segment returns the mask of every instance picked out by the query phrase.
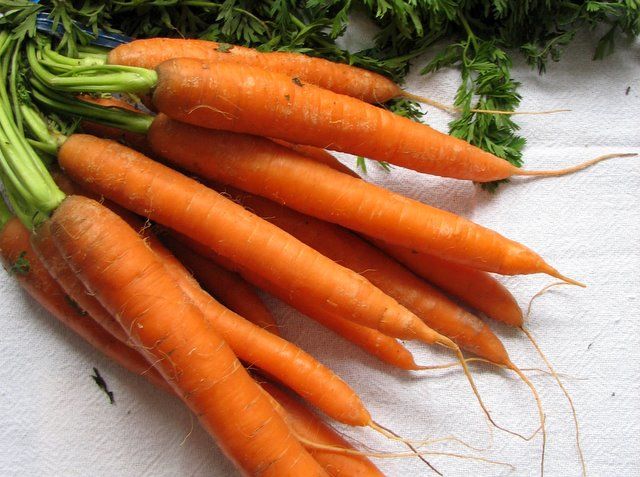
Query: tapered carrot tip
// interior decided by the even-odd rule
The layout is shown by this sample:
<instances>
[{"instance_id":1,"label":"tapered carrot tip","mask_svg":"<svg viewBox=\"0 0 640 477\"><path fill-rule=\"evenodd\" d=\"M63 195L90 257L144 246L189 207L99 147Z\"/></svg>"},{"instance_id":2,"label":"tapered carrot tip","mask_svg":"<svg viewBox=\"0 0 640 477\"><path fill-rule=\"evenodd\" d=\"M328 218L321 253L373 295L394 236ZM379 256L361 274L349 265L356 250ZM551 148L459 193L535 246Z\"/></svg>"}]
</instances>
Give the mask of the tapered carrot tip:
<instances>
[{"instance_id":1,"label":"tapered carrot tip","mask_svg":"<svg viewBox=\"0 0 640 477\"><path fill-rule=\"evenodd\" d=\"M577 172L604 161L615 158L634 157L639 155L636 153L614 153L612 154L603 155L574 166L568 168L556 170L548 170L534 171L518 169L514 167L513 175L523 176L546 177L562 176Z\"/></svg>"},{"instance_id":2,"label":"tapered carrot tip","mask_svg":"<svg viewBox=\"0 0 640 477\"><path fill-rule=\"evenodd\" d=\"M549 275L559 279L567 283L568 284L578 286L584 288L588 287L587 286L587 285L583 283L565 276L554 270L554 273L549 273Z\"/></svg>"}]
</instances>

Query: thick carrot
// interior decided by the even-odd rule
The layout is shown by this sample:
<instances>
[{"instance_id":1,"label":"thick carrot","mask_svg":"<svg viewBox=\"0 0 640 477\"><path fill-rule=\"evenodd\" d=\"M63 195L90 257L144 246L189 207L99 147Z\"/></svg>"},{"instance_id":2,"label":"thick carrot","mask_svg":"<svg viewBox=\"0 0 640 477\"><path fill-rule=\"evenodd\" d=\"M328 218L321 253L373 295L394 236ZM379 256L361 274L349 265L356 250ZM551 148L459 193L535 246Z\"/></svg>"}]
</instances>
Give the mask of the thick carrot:
<instances>
[{"instance_id":1,"label":"thick carrot","mask_svg":"<svg viewBox=\"0 0 640 477\"><path fill-rule=\"evenodd\" d=\"M242 317L232 312L213 299L203 291L184 266L158 239L142 221L132 213L109 201L105 201L105 206L120 215L123 220L143 238L149 247L161 261L169 274L200 310L216 332L222 335L236 355L245 362L261 369L290 387L328 415L342 422L354 425L366 425L372 419L352 389L330 370L298 347L253 325ZM71 182L66 189L87 194L86 190ZM180 250L179 244L174 244L174 248L182 252L181 258L188 257L188 251ZM193 259L187 265L198 265L198 259ZM293 370L289 367L292 362L297 363Z\"/></svg>"},{"instance_id":2,"label":"thick carrot","mask_svg":"<svg viewBox=\"0 0 640 477\"><path fill-rule=\"evenodd\" d=\"M328 307L347 318L397 337L451 345L451 341L425 326L418 318L359 275L335 263L289 235L205 186L120 144L86 135L71 135L60 149L58 157L60 165L74 180L136 212L208 245L221 255L257 273L264 278L278 281L292 293L300 293L310 301Z\"/></svg>"},{"instance_id":3,"label":"thick carrot","mask_svg":"<svg viewBox=\"0 0 640 477\"><path fill-rule=\"evenodd\" d=\"M414 275L401 265L368 243L341 227L301 214L269 200L226 187L221 189L247 208L337 262L361 274L380 289L393 297L437 331L451 338L463 348L498 364L510 365L510 360L504 347L498 338L485 323L450 300L440 292Z\"/></svg>"},{"instance_id":4,"label":"thick carrot","mask_svg":"<svg viewBox=\"0 0 640 477\"><path fill-rule=\"evenodd\" d=\"M284 52L259 52L253 49L240 46L223 44L205 40L155 38L134 41L117 47L109 53L108 63L154 69L162 62L176 58L193 58L224 63L241 63L298 78L306 83L314 84L341 94L352 96L371 103L382 103L396 97L405 95L404 91L392 81L379 74L345 64L337 63L296 53Z\"/></svg>"},{"instance_id":5,"label":"thick carrot","mask_svg":"<svg viewBox=\"0 0 640 477\"><path fill-rule=\"evenodd\" d=\"M213 262L196 254L169 236L164 236L163 241L171 250L185 267L189 270L204 289L228 308L256 325L278 335L277 324L273 316L253 287L237 274L228 270Z\"/></svg>"},{"instance_id":6,"label":"thick carrot","mask_svg":"<svg viewBox=\"0 0 640 477\"><path fill-rule=\"evenodd\" d=\"M349 449L353 449L351 445L334 430L322 421L302 404L278 387L268 382L259 382L265 390L276 402L276 410L280 411L283 418L297 435L309 441L321 444ZM380 471L369 459L364 456L342 454L311 447L307 450L323 467L328 474L335 477L365 477L370 476L381 477L384 475Z\"/></svg>"},{"instance_id":7,"label":"thick carrot","mask_svg":"<svg viewBox=\"0 0 640 477\"><path fill-rule=\"evenodd\" d=\"M336 171L265 139L253 136L210 130L181 123L160 115L153 122L148 135L152 147L156 153L179 167L190 171L204 178L217 181L270 199L306 214L373 236L391 243L422 251L462 264L489 271L505 274L546 273L559 278L564 278L537 254L520 244L454 214L420 203Z\"/></svg>"},{"instance_id":8,"label":"thick carrot","mask_svg":"<svg viewBox=\"0 0 640 477\"><path fill-rule=\"evenodd\" d=\"M496 320L512 326L519 327L523 325L523 314L516 300L506 287L490 274L485 272L446 261L435 256L386 243L380 240L370 239L380 248L415 273L489 317Z\"/></svg>"},{"instance_id":9,"label":"thick carrot","mask_svg":"<svg viewBox=\"0 0 640 477\"><path fill-rule=\"evenodd\" d=\"M158 80L153 99L158 110L180 121L210 128L261 135L348 153L394 164L430 174L482 182L504 179L524 172L507 161L463 141L416 122L348 96L342 95L277 74L241 64L209 62L185 58L166 61L157 67Z\"/></svg>"},{"instance_id":10,"label":"thick carrot","mask_svg":"<svg viewBox=\"0 0 640 477\"><path fill-rule=\"evenodd\" d=\"M31 243L34 250L41 262L66 293L80 308L84 310L101 326L110 334L124 344L128 344L128 335L120 325L93 295L89 294L84 285L69 266L53 242L50 229L50 224L47 220L39 226L31 237Z\"/></svg>"},{"instance_id":11,"label":"thick carrot","mask_svg":"<svg viewBox=\"0 0 640 477\"><path fill-rule=\"evenodd\" d=\"M22 287L51 314L102 353L136 375L142 375L158 388L172 392L163 377L136 351L116 339L94 320L87 312L76 305L48 272L32 248L30 242L30 233L18 219L13 218L0 231L0 255L6 269L15 276Z\"/></svg>"},{"instance_id":12,"label":"thick carrot","mask_svg":"<svg viewBox=\"0 0 640 477\"><path fill-rule=\"evenodd\" d=\"M373 356L386 363L401 369L410 370L416 370L421 369L415 362L411 353L398 341L376 330L355 323L345 319L325 308L313 306L302 296L289 293L286 287L278 287L277 283L273 283L263 279L249 271L240 269L237 265L222 257L209 248L183 235L175 234L176 239L194 251L201 257L208 259L224 268L238 273L249 282L273 295L361 348Z\"/></svg>"},{"instance_id":13,"label":"thick carrot","mask_svg":"<svg viewBox=\"0 0 640 477\"><path fill-rule=\"evenodd\" d=\"M290 387L328 415L342 422L354 425L366 425L372 419L352 389L331 371L295 345L254 326L242 317L228 310L206 294L194 280L185 266L206 270L209 265L218 266L210 261L205 265L203 260L175 241L169 239L172 249L178 252L181 259L186 259L184 265L161 243L155 235L138 217L107 200L103 203L123 218L145 241L161 261L173 279L201 310L216 332L220 333L240 359L263 370ZM259 315L253 314L260 323L255 323L263 328L273 328L275 323ZM69 183L64 190L93 195L74 183ZM292 371L288 365L292 362L298 363Z\"/></svg>"},{"instance_id":14,"label":"thick carrot","mask_svg":"<svg viewBox=\"0 0 640 477\"><path fill-rule=\"evenodd\" d=\"M275 476L326 475L295 438L253 380L248 375L226 343L207 325L201 312L195 307L167 273L162 263L139 236L118 216L96 202L79 196L70 196L65 199L53 214L51 228L56 244L85 284L118 319L141 349L147 354L181 398L198 417L226 454L246 475Z\"/></svg>"}]
</instances>

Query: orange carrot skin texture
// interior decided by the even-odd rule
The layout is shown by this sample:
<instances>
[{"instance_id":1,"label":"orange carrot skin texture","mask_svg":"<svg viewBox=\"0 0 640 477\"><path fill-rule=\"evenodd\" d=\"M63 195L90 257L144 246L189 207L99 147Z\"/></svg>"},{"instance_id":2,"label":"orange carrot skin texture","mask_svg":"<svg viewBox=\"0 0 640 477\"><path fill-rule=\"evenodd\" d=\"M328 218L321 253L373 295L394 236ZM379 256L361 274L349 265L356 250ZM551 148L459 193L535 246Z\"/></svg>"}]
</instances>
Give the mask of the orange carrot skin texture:
<instances>
[{"instance_id":1,"label":"orange carrot skin texture","mask_svg":"<svg viewBox=\"0 0 640 477\"><path fill-rule=\"evenodd\" d=\"M379 288L394 298L422 319L429 326L452 339L461 347L476 354L499 364L506 364L510 362L507 352L498 338L484 322L454 303L443 294L414 275L401 265L371 245L352 233L335 225L309 217L263 198L226 188L225 191L246 207L254 212L335 261L361 274Z\"/></svg>"},{"instance_id":2,"label":"orange carrot skin texture","mask_svg":"<svg viewBox=\"0 0 640 477\"><path fill-rule=\"evenodd\" d=\"M288 143L290 142L277 139L270 139L276 143L294 150L302 155L321 163L322 163L336 170L352 176L356 178L360 178L360 176L335 158L332 154L323 149L312 146Z\"/></svg>"},{"instance_id":3,"label":"orange carrot skin texture","mask_svg":"<svg viewBox=\"0 0 640 477\"><path fill-rule=\"evenodd\" d=\"M154 151L175 165L207 179L214 180L272 200L303 213L399 245L433 254L452 261L488 271L504 274L536 273L554 271L537 254L522 245L459 216L404 197L363 181L338 172L263 138L196 127L172 120L160 114L150 128L148 137Z\"/></svg>"},{"instance_id":4,"label":"orange carrot skin texture","mask_svg":"<svg viewBox=\"0 0 640 477\"><path fill-rule=\"evenodd\" d=\"M264 389L275 401L280 408L284 419L297 435L315 443L353 449L353 447L334 430L323 422L307 408L277 386L267 382L262 382L261 385ZM308 446L309 453L320 463L327 473L333 477L384 477L379 470L366 456L348 455L321 450Z\"/></svg>"},{"instance_id":5,"label":"orange carrot skin texture","mask_svg":"<svg viewBox=\"0 0 640 477\"><path fill-rule=\"evenodd\" d=\"M66 293L81 309L85 311L111 335L123 343L128 345L128 337L125 331L113 317L99 302L95 297L89 294L84 285L69 266L54 244L50 229L50 223L46 221L38 227L36 231L31 237L31 243L34 250L41 262Z\"/></svg>"},{"instance_id":6,"label":"orange carrot skin texture","mask_svg":"<svg viewBox=\"0 0 640 477\"><path fill-rule=\"evenodd\" d=\"M471 307L491 318L511 326L518 327L523 326L523 314L516 300L506 287L488 273L446 261L431 255L388 244L379 240L372 240L376 245L415 273L452 295L460 299Z\"/></svg>"},{"instance_id":7,"label":"orange carrot skin texture","mask_svg":"<svg viewBox=\"0 0 640 477\"><path fill-rule=\"evenodd\" d=\"M249 323L246 319L232 312L217 302L204 292L185 267L160 241L143 223L140 218L110 201L106 200L104 205L116 213L145 240L150 249L154 252L174 281L201 310L215 331L221 334L236 354L244 361L260 368L290 387L324 412L338 421L353 425L367 425L371 418L361 401L351 388L330 370L293 344ZM65 177L67 181L66 190L91 194ZM192 258L190 265L197 265L197 261ZM174 243L174 249L180 247L179 243ZM185 257L189 251L182 250ZM291 368L291 362L296 365Z\"/></svg>"},{"instance_id":8,"label":"orange carrot skin texture","mask_svg":"<svg viewBox=\"0 0 640 477\"><path fill-rule=\"evenodd\" d=\"M217 254L207 247L185 236L176 234L175 238L202 257L205 257L227 269L238 273L247 281L276 297L361 348L373 356L386 363L401 369L410 370L418 369L411 353L398 341L376 330L359 325L325 309L320 307L313 306L297 294L292 294L284 287L279 287L275 284L261 278L247 270L242 270L235 264Z\"/></svg>"},{"instance_id":9,"label":"orange carrot skin texture","mask_svg":"<svg viewBox=\"0 0 640 477\"><path fill-rule=\"evenodd\" d=\"M278 335L277 322L269 310L253 288L243 279L239 275L224 268L210 260L199 255L170 237L165 237L164 241L182 263L194 276L204 289L228 308L256 325Z\"/></svg>"},{"instance_id":10,"label":"orange carrot skin texture","mask_svg":"<svg viewBox=\"0 0 640 477\"><path fill-rule=\"evenodd\" d=\"M10 220L0 232L0 254L5 268L9 270L23 252L23 258L29 262L27 273L13 273L20 284L29 294L33 298L61 322L79 335L86 341L105 355L136 375L142 375L158 388L171 392L170 388L162 376L136 351L116 339L97 323L84 310L72 305L66 293L48 272L31 246L29 232L17 218Z\"/></svg>"},{"instance_id":11,"label":"orange carrot skin texture","mask_svg":"<svg viewBox=\"0 0 640 477\"><path fill-rule=\"evenodd\" d=\"M210 326L225 339L240 359L253 366L259 368L289 387L326 414L340 422L356 426L363 426L371 423L371 417L355 392L333 372L295 345L256 326L227 309L204 292L195 280L177 269L167 269L174 280L179 283L185 293L202 312Z\"/></svg>"},{"instance_id":12,"label":"orange carrot skin texture","mask_svg":"<svg viewBox=\"0 0 640 477\"><path fill-rule=\"evenodd\" d=\"M295 53L285 52L259 52L253 49L240 46L225 47L221 49L219 43L203 40L154 38L134 41L117 47L109 53L108 63L153 69L166 60L177 58L192 58L223 63L239 63L286 75L344 95L352 96L371 103L383 103L397 96L401 96L403 92L394 82L383 76L361 68Z\"/></svg>"},{"instance_id":13,"label":"orange carrot skin texture","mask_svg":"<svg viewBox=\"0 0 640 477\"><path fill-rule=\"evenodd\" d=\"M509 177L519 171L515 166L462 140L446 135L427 126L351 97L292 80L286 76L244 65L227 63L209 63L205 61L183 58L165 62L157 67L158 84L154 92L153 101L158 110L177 120L204 127L266 136L348 153L409 168L421 172L447 177L485 182Z\"/></svg>"},{"instance_id":14,"label":"orange carrot skin texture","mask_svg":"<svg viewBox=\"0 0 640 477\"><path fill-rule=\"evenodd\" d=\"M138 213L208 245L221 255L244 267L250 268L266 279L278 281L288 288L291 293L299 293L311 300L333 308L344 317L400 338L430 340L442 338L424 325L418 318L359 275L339 265L267 222L203 185L120 144L86 135L72 135L60 148L58 159L61 166L73 180Z\"/></svg>"},{"instance_id":15,"label":"orange carrot skin texture","mask_svg":"<svg viewBox=\"0 0 640 477\"><path fill-rule=\"evenodd\" d=\"M227 344L207 325L201 312L195 307L167 273L163 264L138 235L118 216L93 200L78 196L68 196L53 214L51 228L56 244L85 284L130 333L131 338L145 351L177 393L196 415L226 454L246 476L290 476L303 475L320 476L326 474L302 447L241 365Z\"/></svg>"}]
</instances>

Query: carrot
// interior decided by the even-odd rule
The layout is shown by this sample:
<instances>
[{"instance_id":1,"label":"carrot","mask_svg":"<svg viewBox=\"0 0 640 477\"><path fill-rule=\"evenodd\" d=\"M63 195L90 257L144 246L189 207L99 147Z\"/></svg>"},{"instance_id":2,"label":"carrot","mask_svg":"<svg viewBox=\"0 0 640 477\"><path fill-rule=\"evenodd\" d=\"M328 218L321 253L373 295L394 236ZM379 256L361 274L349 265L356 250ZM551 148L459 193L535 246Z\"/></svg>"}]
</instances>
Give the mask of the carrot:
<instances>
[{"instance_id":1,"label":"carrot","mask_svg":"<svg viewBox=\"0 0 640 477\"><path fill-rule=\"evenodd\" d=\"M109 64L139 67L153 69L163 62L175 58L192 58L214 62L243 64L286 75L337 93L354 97L369 103L384 103L395 98L405 98L427 104L442 110L454 113L461 112L460 108L444 104L425 97L409 93L388 78L368 70L341 63L333 62L324 59L291 52L263 52L240 46L201 40L185 39L153 38L137 40L119 46L110 52L107 60ZM497 114L545 114L567 110L559 110L532 112L521 112L472 109L469 111Z\"/></svg>"},{"instance_id":2,"label":"carrot","mask_svg":"<svg viewBox=\"0 0 640 477\"><path fill-rule=\"evenodd\" d=\"M205 316L206 320L216 332L222 335L236 355L245 362L261 369L290 387L328 415L342 422L353 425L366 425L371 421L371 417L351 388L332 372L298 347L253 325L242 317L228 310L205 293L183 265L157 238L142 222L139 218L109 201L105 201L105 206L118 214L130 227L138 232L165 267L168 273ZM65 190L84 193L84 189L76 184L67 184ZM178 244L172 242L172 248L181 252L181 258L188 257L188 250L181 250ZM191 259L187 265L197 265L197 260ZM296 368L290 369L290 362L296 362Z\"/></svg>"},{"instance_id":3,"label":"carrot","mask_svg":"<svg viewBox=\"0 0 640 477\"><path fill-rule=\"evenodd\" d=\"M237 274L226 269L217 264L194 253L170 237L163 237L163 241L194 276L203 288L228 308L256 325L273 333L279 334L277 324L273 316L262 300L251 286Z\"/></svg>"},{"instance_id":4,"label":"carrot","mask_svg":"<svg viewBox=\"0 0 640 477\"><path fill-rule=\"evenodd\" d=\"M382 103L404 94L403 90L391 80L373 72L348 65L291 52L259 52L253 49L240 46L216 43L211 41L157 38L134 41L117 47L109 52L107 63L153 69L166 60L177 58L193 58L224 63L240 63L287 75L338 93L359 98L370 103Z\"/></svg>"},{"instance_id":5,"label":"carrot","mask_svg":"<svg viewBox=\"0 0 640 477\"><path fill-rule=\"evenodd\" d=\"M56 247L51 236L50 224L47 220L39 226L31 237L31 243L36 254L41 262L66 293L81 309L86 311L91 317L111 335L123 343L128 345L128 336L125 331L113 317L99 302L93 295L89 294L84 285L68 265Z\"/></svg>"},{"instance_id":6,"label":"carrot","mask_svg":"<svg viewBox=\"0 0 640 477\"><path fill-rule=\"evenodd\" d=\"M239 64L210 62L185 58L165 61L157 67L157 80L153 100L157 109L175 119L192 124L217 129L260 135L353 154L409 168L421 172L447 177L485 182L521 175L552 175L551 171L523 171L507 161L459 139L437 131L424 124L416 122L348 96L338 94L286 76ZM592 164L589 162L571 169L553 172L553 176L570 173Z\"/></svg>"},{"instance_id":7,"label":"carrot","mask_svg":"<svg viewBox=\"0 0 640 477\"><path fill-rule=\"evenodd\" d=\"M488 273L446 261L435 256L386 243L380 240L370 239L375 245L400 262L410 270L489 317L502 322L511 326L519 327L523 325L523 317L522 312L515 299L505 286Z\"/></svg>"},{"instance_id":8,"label":"carrot","mask_svg":"<svg viewBox=\"0 0 640 477\"><path fill-rule=\"evenodd\" d=\"M174 121L160 114L153 122L148 135L151 146L156 153L173 164L207 179L216 181L265 197L301 212L395 244L426 252L448 260L480 269L505 274L544 273L563 279L561 275L538 255L522 245L454 214L412 200L334 170L263 138L200 128Z\"/></svg>"},{"instance_id":9,"label":"carrot","mask_svg":"<svg viewBox=\"0 0 640 477\"><path fill-rule=\"evenodd\" d=\"M140 237L114 213L92 200L78 196L68 196L53 214L51 228L56 244L85 284L118 319L134 341L150 358L181 398L197 416L225 453L247 475L273 476L326 475L295 438L256 384L248 375L226 343L206 324L203 315L188 299L167 273L163 265Z\"/></svg>"},{"instance_id":10,"label":"carrot","mask_svg":"<svg viewBox=\"0 0 640 477\"><path fill-rule=\"evenodd\" d=\"M246 270L242 270L235 264L217 254L207 247L183 235L174 234L173 238L198 254L202 260L208 259L222 267L238 273L247 281L276 297L358 346L373 356L386 363L401 369L410 370L417 370L422 369L415 362L411 353L398 341L376 330L355 323L345 319L325 308L310 305L308 301L298 294L292 294L284 287L279 287L274 283L262 279L254 273Z\"/></svg>"},{"instance_id":11,"label":"carrot","mask_svg":"<svg viewBox=\"0 0 640 477\"><path fill-rule=\"evenodd\" d=\"M310 301L329 307L347 318L397 337L422 340L429 343L440 342L450 347L451 342L426 326L414 315L360 276L325 257L274 226L250 213L243 208L193 180L138 153L117 143L85 135L70 136L60 149L58 157L60 165L74 180L136 212L206 244L220 254L266 278L278 281L292 293L302 293Z\"/></svg>"},{"instance_id":12,"label":"carrot","mask_svg":"<svg viewBox=\"0 0 640 477\"><path fill-rule=\"evenodd\" d=\"M419 317L429 326L452 339L461 347L495 363L510 366L511 362L503 345L486 324L454 303L437 290L419 279L409 271L377 249L350 232L339 227L299 213L265 199L226 187L221 189L246 208L281 228L326 256L366 277L369 281L402 304Z\"/></svg>"},{"instance_id":13,"label":"carrot","mask_svg":"<svg viewBox=\"0 0 640 477\"><path fill-rule=\"evenodd\" d=\"M29 231L14 217L6 223L0 231L0 253L5 269L15 276L22 288L56 318L80 336L91 345L132 373L143 376L158 388L171 392L166 382L152 366L137 352L116 339L92 319L91 315L74 303L46 269L31 246Z\"/></svg>"},{"instance_id":14,"label":"carrot","mask_svg":"<svg viewBox=\"0 0 640 477\"><path fill-rule=\"evenodd\" d=\"M329 426L323 422L307 408L278 387L268 382L260 382L261 387L274 399L276 409L280 412L283 418L297 435L309 441L327 445L353 449L351 445ZM379 469L365 456L340 454L316 448L308 447L308 451L323 467L328 474L335 477L346 476L352 477L383 476Z\"/></svg>"}]
</instances>

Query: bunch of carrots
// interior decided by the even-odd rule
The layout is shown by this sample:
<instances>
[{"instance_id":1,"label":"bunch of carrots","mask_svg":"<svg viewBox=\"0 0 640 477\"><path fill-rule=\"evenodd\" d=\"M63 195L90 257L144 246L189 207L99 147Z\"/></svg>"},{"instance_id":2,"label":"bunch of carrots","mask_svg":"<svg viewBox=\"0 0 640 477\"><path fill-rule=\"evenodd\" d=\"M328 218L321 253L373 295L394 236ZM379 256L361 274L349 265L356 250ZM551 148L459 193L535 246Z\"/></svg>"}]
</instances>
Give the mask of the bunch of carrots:
<instances>
[{"instance_id":1,"label":"bunch of carrots","mask_svg":"<svg viewBox=\"0 0 640 477\"><path fill-rule=\"evenodd\" d=\"M537 396L534 387L511 359L501 341L478 315L488 317L525 331L523 315L512 295L489 272L505 275L544 273L576 285L527 247L457 215L420 203L364 181L325 150L341 151L441 176L484 182L520 175L547 176L575 171L603 158L561 171L524 171L467 143L386 111L374 103L409 94L382 76L350 66L292 53L266 53L207 41L156 39L135 41L108 52L82 51L77 59L60 55L45 41L15 42L8 32L0 32L3 82L0 88L0 174L11 209L0 207L0 250L6 267L29 293L58 318L110 358L185 402L242 474L263 476L382 475L366 456L388 456L355 449L281 388L287 387L329 418L346 425L369 427L412 448L396 455L428 455L377 422L354 390L327 367L279 335L276 322L255 289L272 294L389 365L407 371L422 370L399 339L441 346L455 354L489 419L461 350L518 374ZM112 92L143 99L152 115L105 96ZM84 132L70 134L51 118L78 119ZM539 407L544 449L544 414Z\"/></svg>"}]
</instances>

